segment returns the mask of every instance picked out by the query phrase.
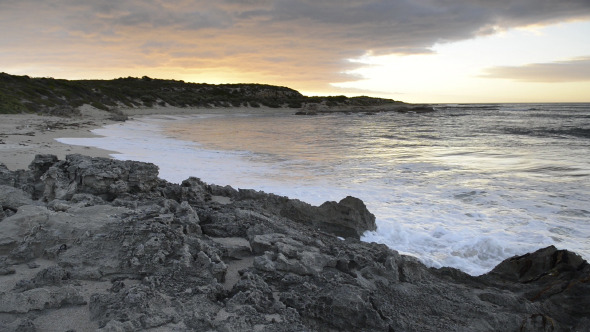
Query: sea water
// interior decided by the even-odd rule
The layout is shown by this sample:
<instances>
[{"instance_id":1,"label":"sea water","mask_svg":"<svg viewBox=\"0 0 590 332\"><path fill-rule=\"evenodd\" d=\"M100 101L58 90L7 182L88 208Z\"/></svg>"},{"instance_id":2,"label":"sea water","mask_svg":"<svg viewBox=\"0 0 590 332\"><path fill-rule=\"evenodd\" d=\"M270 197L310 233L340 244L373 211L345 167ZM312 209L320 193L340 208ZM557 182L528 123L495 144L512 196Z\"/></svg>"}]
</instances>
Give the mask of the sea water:
<instances>
[{"instance_id":1,"label":"sea water","mask_svg":"<svg viewBox=\"0 0 590 332\"><path fill-rule=\"evenodd\" d=\"M93 131L103 137L80 139L59 139L61 143L91 146L117 151L113 158L152 162L160 166L160 176L172 182L179 182L193 175L209 183L261 190L295 198L317 205L329 200L337 201L349 195L361 198L376 217L378 229L363 235L363 240L383 243L402 253L415 256L431 267L452 266L474 275L485 273L506 258L550 245L574 251L590 260L590 104L472 104L468 105L435 105L437 112L420 114L414 113L338 113L314 116L297 116L290 112L215 113L190 116L151 116L107 126Z\"/></svg>"}]
</instances>

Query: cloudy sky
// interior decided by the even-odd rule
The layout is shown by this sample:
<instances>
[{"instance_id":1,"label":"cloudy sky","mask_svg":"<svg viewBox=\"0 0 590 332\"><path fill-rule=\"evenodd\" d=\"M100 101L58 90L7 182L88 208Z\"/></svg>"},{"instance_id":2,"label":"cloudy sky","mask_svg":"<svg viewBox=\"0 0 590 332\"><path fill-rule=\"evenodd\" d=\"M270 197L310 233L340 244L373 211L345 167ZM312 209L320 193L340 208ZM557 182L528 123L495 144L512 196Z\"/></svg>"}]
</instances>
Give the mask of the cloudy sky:
<instances>
[{"instance_id":1,"label":"cloudy sky","mask_svg":"<svg viewBox=\"0 0 590 332\"><path fill-rule=\"evenodd\" d=\"M73 79L96 78L107 79L130 76L145 76L211 83L253 82L288 86L307 94L373 95L413 102L517 102L590 101L590 0L241 0L185 0L175 1L153 0L61 0L45 1L23 0L0 0L0 71L12 74Z\"/></svg>"}]
</instances>

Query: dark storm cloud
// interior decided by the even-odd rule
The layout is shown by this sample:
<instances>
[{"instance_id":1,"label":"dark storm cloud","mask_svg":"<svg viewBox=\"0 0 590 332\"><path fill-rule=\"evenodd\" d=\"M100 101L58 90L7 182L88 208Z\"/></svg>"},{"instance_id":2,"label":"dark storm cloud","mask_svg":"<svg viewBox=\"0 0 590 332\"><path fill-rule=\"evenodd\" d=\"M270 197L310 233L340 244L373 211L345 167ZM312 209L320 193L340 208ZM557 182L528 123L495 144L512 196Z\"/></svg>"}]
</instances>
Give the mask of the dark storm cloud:
<instances>
[{"instance_id":1,"label":"dark storm cloud","mask_svg":"<svg viewBox=\"0 0 590 332\"><path fill-rule=\"evenodd\" d=\"M487 70L487 74L483 77L511 79L516 81L533 82L567 82L590 81L590 57L586 57L567 61L562 61L558 62L530 64L525 66L510 66L494 67Z\"/></svg>"},{"instance_id":2,"label":"dark storm cloud","mask_svg":"<svg viewBox=\"0 0 590 332\"><path fill-rule=\"evenodd\" d=\"M89 61L94 61L105 67L143 65L189 68L233 68L238 71L256 74L270 84L280 78L286 84L315 81L318 86L344 79L342 72L355 65L345 60L370 52L374 54L397 53L425 53L434 43L461 40L512 27L534 24L545 24L590 16L590 0L547 1L543 0L499 1L479 0L362 0L353 1L331 0L224 0L220 1L186 0L172 2L161 0L113 0L91 1L68 0L44 1L20 0L0 0L0 29L3 35L0 44L2 61L7 65L18 63L24 58L36 64L50 66L70 65L83 67ZM62 65L57 55L47 58L46 54L62 54Z\"/></svg>"}]
</instances>

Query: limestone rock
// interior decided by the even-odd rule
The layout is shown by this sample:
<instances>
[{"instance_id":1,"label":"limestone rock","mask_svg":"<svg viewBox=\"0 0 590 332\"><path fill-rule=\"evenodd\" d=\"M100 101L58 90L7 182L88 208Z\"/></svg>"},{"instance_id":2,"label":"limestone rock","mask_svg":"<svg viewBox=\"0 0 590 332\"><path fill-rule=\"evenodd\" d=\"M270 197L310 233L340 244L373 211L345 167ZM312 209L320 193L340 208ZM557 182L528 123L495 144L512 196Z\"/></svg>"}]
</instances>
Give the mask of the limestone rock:
<instances>
[{"instance_id":1,"label":"limestone rock","mask_svg":"<svg viewBox=\"0 0 590 332\"><path fill-rule=\"evenodd\" d=\"M4 185L0 185L0 208L3 210L9 210L12 212L16 212L20 206L27 205L33 205L35 204L30 195L22 190L11 186Z\"/></svg>"},{"instance_id":2,"label":"limestone rock","mask_svg":"<svg viewBox=\"0 0 590 332\"><path fill-rule=\"evenodd\" d=\"M327 202L321 205L318 209L319 214L317 224L323 229L327 231L343 237L357 237L361 235L366 231L372 231L376 230L375 216L368 211L364 203L358 198L348 196L339 202Z\"/></svg>"},{"instance_id":3,"label":"limestone rock","mask_svg":"<svg viewBox=\"0 0 590 332\"><path fill-rule=\"evenodd\" d=\"M301 201L258 191L208 185L196 178L190 178L179 185L159 180L155 165L72 155L61 161L52 156L37 156L29 169L13 172L0 167L0 191L14 194L0 198L5 216L0 222L0 331L45 331L60 326L59 319L74 311L85 316L87 329L102 331L403 331L582 331L590 329L589 264L576 254L552 247L506 260L489 273L479 277L473 277L453 268L430 269L414 258L402 255L382 244L360 242L362 232L375 229L375 218L358 198L348 197L316 207Z\"/></svg>"},{"instance_id":4,"label":"limestone rock","mask_svg":"<svg viewBox=\"0 0 590 332\"><path fill-rule=\"evenodd\" d=\"M152 164L130 161L118 162L103 158L94 158L78 155L68 155L65 162L56 163L43 174L42 179L45 184L45 188L43 196L45 201L50 201L54 199L71 199L75 193L88 193L108 200L112 200L123 193L138 192L146 192L152 189L158 182L158 167Z\"/></svg>"},{"instance_id":5,"label":"limestone rock","mask_svg":"<svg viewBox=\"0 0 590 332\"><path fill-rule=\"evenodd\" d=\"M78 290L71 286L56 288L36 288L20 293L0 293L0 313L22 314L34 311L60 308L67 305L85 305L86 303Z\"/></svg>"}]
</instances>

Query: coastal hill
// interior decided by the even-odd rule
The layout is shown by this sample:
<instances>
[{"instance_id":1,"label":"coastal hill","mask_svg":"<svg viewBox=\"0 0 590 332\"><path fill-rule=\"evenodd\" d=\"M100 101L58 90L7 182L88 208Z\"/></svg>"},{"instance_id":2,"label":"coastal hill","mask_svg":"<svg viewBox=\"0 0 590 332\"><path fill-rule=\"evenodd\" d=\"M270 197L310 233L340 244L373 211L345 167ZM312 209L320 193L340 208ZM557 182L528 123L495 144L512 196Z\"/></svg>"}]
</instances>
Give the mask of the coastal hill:
<instances>
[{"instance_id":1,"label":"coastal hill","mask_svg":"<svg viewBox=\"0 0 590 332\"><path fill-rule=\"evenodd\" d=\"M87 104L102 110L118 113L120 108L144 108L172 106L177 107L263 107L279 108L284 107L302 109L301 114L312 114L319 111L381 111L385 110L406 111L421 111L433 109L408 104L394 100L362 96L358 97L335 96L315 97L305 96L295 90L285 87L260 84L221 84L189 83L177 80L152 79L146 76L139 78L128 77L109 80L71 80L48 78L32 78L28 76L16 76L0 72L0 113L20 113L24 112L66 116L76 115L80 106Z\"/></svg>"}]
</instances>

